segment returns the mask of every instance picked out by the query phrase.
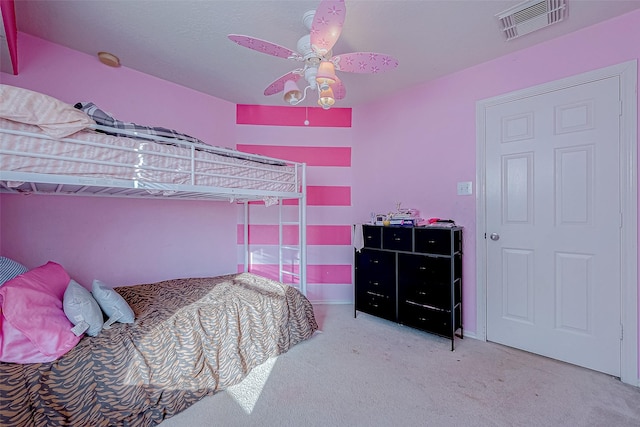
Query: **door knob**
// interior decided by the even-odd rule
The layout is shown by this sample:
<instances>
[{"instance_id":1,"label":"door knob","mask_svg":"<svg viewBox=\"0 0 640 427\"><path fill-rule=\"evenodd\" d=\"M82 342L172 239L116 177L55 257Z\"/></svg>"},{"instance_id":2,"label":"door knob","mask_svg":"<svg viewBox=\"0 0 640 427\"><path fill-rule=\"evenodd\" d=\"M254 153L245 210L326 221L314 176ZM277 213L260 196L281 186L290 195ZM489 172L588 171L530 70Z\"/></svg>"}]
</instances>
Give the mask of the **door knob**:
<instances>
[{"instance_id":1,"label":"door knob","mask_svg":"<svg viewBox=\"0 0 640 427\"><path fill-rule=\"evenodd\" d=\"M499 234L495 233L491 233L490 238L491 240L496 241L500 239L500 238Z\"/></svg>"}]
</instances>

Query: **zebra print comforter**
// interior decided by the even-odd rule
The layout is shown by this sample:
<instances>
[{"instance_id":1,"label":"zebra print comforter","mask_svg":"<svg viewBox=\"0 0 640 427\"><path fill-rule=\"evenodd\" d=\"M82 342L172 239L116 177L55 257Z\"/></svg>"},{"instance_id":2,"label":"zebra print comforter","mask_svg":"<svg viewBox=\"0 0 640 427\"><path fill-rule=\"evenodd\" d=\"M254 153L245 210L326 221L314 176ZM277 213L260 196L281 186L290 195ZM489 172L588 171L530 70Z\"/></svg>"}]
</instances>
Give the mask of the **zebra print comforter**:
<instances>
[{"instance_id":1,"label":"zebra print comforter","mask_svg":"<svg viewBox=\"0 0 640 427\"><path fill-rule=\"evenodd\" d=\"M135 324L118 324L94 337L84 337L75 348L55 362L25 365L0 363L0 426L152 426L185 409L202 398L240 382L251 369L272 357L285 352L295 344L310 337L318 327L309 301L295 288L248 273L209 278L179 279L150 284L116 288L134 310L136 317Z\"/></svg>"}]
</instances>

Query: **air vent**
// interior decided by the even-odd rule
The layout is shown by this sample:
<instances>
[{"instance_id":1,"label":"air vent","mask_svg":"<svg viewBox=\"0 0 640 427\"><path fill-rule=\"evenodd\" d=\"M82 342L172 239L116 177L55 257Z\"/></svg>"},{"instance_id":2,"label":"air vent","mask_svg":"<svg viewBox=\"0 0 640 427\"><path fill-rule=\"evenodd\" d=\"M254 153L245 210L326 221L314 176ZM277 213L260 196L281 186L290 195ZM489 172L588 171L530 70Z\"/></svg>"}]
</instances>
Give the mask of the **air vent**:
<instances>
[{"instance_id":1,"label":"air vent","mask_svg":"<svg viewBox=\"0 0 640 427\"><path fill-rule=\"evenodd\" d=\"M510 40L562 21L567 15L567 9L566 0L531 0L519 4L508 9L496 15L499 20L507 40Z\"/></svg>"}]
</instances>

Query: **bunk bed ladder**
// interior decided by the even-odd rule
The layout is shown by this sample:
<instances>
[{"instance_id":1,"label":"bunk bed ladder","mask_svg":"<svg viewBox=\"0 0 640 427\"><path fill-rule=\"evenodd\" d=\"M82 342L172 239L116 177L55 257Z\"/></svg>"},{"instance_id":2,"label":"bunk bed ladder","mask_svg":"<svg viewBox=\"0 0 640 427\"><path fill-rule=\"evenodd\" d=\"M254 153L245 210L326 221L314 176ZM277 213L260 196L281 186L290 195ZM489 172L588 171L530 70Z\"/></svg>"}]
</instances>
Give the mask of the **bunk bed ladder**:
<instances>
[{"instance_id":1,"label":"bunk bed ladder","mask_svg":"<svg viewBox=\"0 0 640 427\"><path fill-rule=\"evenodd\" d=\"M307 229L306 224L307 220L306 215L306 164L302 163L300 168L297 169L301 175L300 180L302 184L301 189L301 195L298 199L298 211L297 220L288 222L283 220L283 199L279 199L278 208L278 279L282 283L285 275L293 279L298 279L299 290L303 295L307 296L307 254L306 247L307 243L306 234ZM249 201L243 202L244 214L243 235L244 249L244 271L248 273L250 264L249 253ZM298 227L298 241L296 245L288 246L284 244L284 225L294 225ZM292 271L284 269L284 255L285 250L297 250L298 252L297 256L298 260L298 273L293 270L294 263L291 263L292 267ZM290 258L293 259L292 253Z\"/></svg>"},{"instance_id":2,"label":"bunk bed ladder","mask_svg":"<svg viewBox=\"0 0 640 427\"><path fill-rule=\"evenodd\" d=\"M302 294L306 296L307 292L306 286L307 282L306 245L306 173L303 163L301 170L302 194L300 199L298 199L298 215L296 221L283 221L283 200L279 201L278 224L279 252L279 263L278 267L279 275L279 281L283 282L284 276L286 275L293 279L298 279L299 289ZM296 245L288 246L284 244L284 225L290 225L297 226L298 230L298 241ZM291 270L285 270L283 265L285 257L285 251L298 250L298 272L294 272L293 263L291 263ZM294 255L293 253L289 259L293 259Z\"/></svg>"},{"instance_id":3,"label":"bunk bed ladder","mask_svg":"<svg viewBox=\"0 0 640 427\"><path fill-rule=\"evenodd\" d=\"M245 200L243 203L243 243L244 265L244 272L249 272L249 201Z\"/></svg>"}]
</instances>

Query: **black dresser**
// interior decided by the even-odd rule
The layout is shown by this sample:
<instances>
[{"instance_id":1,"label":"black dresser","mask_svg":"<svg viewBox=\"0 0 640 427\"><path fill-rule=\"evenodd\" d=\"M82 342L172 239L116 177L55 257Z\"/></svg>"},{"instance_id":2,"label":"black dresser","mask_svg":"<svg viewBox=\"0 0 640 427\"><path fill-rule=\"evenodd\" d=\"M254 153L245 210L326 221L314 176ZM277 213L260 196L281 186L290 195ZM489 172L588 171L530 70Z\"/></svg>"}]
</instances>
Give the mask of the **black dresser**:
<instances>
[{"instance_id":1,"label":"black dresser","mask_svg":"<svg viewBox=\"0 0 640 427\"><path fill-rule=\"evenodd\" d=\"M359 311L450 338L453 352L455 336L463 337L462 314L462 227L412 227L363 225L364 248L355 254L355 316Z\"/></svg>"}]
</instances>

